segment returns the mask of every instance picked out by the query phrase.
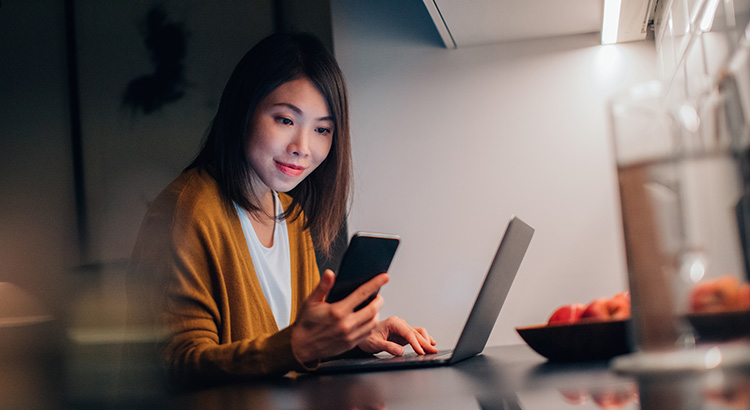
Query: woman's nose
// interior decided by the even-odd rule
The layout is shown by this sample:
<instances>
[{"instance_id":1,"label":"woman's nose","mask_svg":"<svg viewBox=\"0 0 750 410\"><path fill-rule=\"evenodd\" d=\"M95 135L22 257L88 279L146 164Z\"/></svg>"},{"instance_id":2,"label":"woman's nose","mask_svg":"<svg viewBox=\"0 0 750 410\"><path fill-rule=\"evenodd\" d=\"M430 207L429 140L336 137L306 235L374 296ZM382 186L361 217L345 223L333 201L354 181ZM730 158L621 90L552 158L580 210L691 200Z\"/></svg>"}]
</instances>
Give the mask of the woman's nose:
<instances>
[{"instance_id":1,"label":"woman's nose","mask_svg":"<svg viewBox=\"0 0 750 410\"><path fill-rule=\"evenodd\" d=\"M299 130L294 136L290 142L287 149L289 153L295 156L304 157L309 156L309 133L303 130Z\"/></svg>"}]
</instances>

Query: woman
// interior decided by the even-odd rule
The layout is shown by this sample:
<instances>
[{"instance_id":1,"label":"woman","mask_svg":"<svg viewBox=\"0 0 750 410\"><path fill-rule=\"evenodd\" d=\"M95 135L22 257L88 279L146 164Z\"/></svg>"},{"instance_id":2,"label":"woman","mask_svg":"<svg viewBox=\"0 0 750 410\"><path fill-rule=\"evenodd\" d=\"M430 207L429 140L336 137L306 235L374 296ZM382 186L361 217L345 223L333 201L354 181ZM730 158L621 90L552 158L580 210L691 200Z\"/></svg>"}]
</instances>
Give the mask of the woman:
<instances>
[{"instance_id":1,"label":"woman","mask_svg":"<svg viewBox=\"0 0 750 410\"><path fill-rule=\"evenodd\" d=\"M252 48L239 63L227 84L202 150L192 164L158 196L147 213L134 251L131 270L135 277L158 279L154 287L160 321L166 325L167 337L161 357L171 380L182 384L271 375L314 369L320 361L352 351L401 353L407 343L418 353L435 353L435 342L423 328L413 328L395 316L379 322L377 314L384 301L379 296L359 312L353 309L387 282L387 274L379 275L340 302L329 304L324 301L336 278L329 269L319 276L312 243L327 252L345 217L350 193L351 160L347 98L344 80L337 63L318 40L308 35L271 35Z\"/></svg>"}]
</instances>

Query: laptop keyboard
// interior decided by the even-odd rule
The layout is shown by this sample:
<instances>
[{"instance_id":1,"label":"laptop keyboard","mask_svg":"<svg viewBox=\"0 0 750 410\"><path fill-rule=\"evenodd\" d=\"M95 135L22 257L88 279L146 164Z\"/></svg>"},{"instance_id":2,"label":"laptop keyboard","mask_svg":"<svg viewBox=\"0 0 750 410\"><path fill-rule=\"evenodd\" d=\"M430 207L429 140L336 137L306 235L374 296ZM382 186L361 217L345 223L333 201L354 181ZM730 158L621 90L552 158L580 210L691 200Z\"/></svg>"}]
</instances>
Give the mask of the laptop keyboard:
<instances>
[{"instance_id":1,"label":"laptop keyboard","mask_svg":"<svg viewBox=\"0 0 750 410\"><path fill-rule=\"evenodd\" d=\"M383 352L371 358L352 358L340 359L328 362L321 363L319 371L323 372L328 371L341 371L372 368L370 369L377 369L391 367L398 367L405 363L443 363L451 358L453 350L444 350L433 354L419 355L413 352L410 352L401 356L392 356Z\"/></svg>"},{"instance_id":2,"label":"laptop keyboard","mask_svg":"<svg viewBox=\"0 0 750 410\"><path fill-rule=\"evenodd\" d=\"M452 354L453 350L446 350L444 351L439 351L434 354L430 354L420 355L414 352L413 351L402 356L384 356L388 360L401 362L402 361L426 361L443 360L449 358ZM381 358L377 358L372 361L384 360Z\"/></svg>"}]
</instances>

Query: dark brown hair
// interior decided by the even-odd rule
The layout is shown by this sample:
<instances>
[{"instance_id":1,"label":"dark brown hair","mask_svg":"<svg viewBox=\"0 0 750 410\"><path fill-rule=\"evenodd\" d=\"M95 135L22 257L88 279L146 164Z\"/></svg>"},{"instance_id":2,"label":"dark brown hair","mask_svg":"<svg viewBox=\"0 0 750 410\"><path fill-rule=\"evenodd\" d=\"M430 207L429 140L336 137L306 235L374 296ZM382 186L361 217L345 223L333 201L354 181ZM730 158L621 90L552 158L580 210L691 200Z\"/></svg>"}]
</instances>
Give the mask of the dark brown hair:
<instances>
[{"instance_id":1,"label":"dark brown hair","mask_svg":"<svg viewBox=\"0 0 750 410\"><path fill-rule=\"evenodd\" d=\"M283 218L296 219L304 212L305 228L310 230L317 248L327 255L330 251L331 244L345 219L351 191L351 150L347 92L341 70L333 57L318 39L308 34L274 34L264 39L251 49L238 63L225 87L219 106L200 153L188 168L203 168L216 179L225 197L252 212L260 212L259 201L248 188L255 174L246 157L247 132L252 115L261 101L280 85L292 80L308 77L325 98L334 123L332 146L326 159L306 178L288 193L294 200Z\"/></svg>"}]
</instances>

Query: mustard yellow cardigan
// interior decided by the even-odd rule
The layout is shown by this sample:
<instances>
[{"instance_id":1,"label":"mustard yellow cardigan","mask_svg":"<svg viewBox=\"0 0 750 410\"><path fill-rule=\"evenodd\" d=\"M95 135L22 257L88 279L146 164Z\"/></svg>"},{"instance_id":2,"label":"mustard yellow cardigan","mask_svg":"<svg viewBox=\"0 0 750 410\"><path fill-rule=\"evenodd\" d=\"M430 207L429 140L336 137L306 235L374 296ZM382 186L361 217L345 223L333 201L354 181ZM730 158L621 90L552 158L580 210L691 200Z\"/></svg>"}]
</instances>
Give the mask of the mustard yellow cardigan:
<instances>
[{"instance_id":1,"label":"mustard yellow cardigan","mask_svg":"<svg viewBox=\"0 0 750 410\"><path fill-rule=\"evenodd\" d=\"M298 361L292 352L290 328L279 330L259 284L236 211L220 193L216 181L205 171L193 169L183 173L164 190L151 205L142 225L132 258L130 273L150 285L144 291L153 293L149 301L154 307L167 335L160 357L170 380L181 385L269 375L281 375L294 370L306 370L306 366ZM288 222L292 280L292 322L306 297L320 281L311 235L303 227L304 216ZM288 195L279 194L283 205L286 210L292 200Z\"/></svg>"}]
</instances>

